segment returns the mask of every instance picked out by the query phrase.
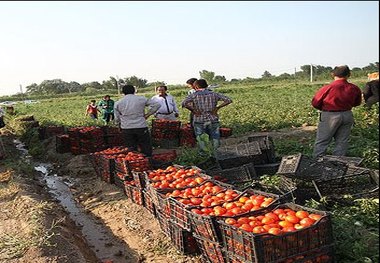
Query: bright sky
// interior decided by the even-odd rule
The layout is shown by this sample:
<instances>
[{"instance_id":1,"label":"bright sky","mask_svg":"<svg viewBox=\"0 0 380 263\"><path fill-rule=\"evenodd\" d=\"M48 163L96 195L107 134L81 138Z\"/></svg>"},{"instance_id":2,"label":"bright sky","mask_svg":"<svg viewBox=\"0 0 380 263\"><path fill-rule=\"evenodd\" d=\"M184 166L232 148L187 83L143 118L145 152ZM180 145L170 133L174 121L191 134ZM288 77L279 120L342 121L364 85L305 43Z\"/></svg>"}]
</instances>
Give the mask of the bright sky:
<instances>
[{"instance_id":1,"label":"bright sky","mask_svg":"<svg viewBox=\"0 0 380 263\"><path fill-rule=\"evenodd\" d=\"M293 73L295 68L311 63L331 67L342 64L352 67L363 67L379 61L379 1L272 1L141 1L63 1L59 2L47 1L0 1L0 95L14 94L32 83L39 84L46 79L61 79L66 82L75 81L81 83L106 80L111 76L129 77L134 75L149 81L164 81L168 84L184 84L187 79L199 76L199 71L204 70L212 71L227 78L260 77L266 69L272 74Z\"/></svg>"}]
</instances>

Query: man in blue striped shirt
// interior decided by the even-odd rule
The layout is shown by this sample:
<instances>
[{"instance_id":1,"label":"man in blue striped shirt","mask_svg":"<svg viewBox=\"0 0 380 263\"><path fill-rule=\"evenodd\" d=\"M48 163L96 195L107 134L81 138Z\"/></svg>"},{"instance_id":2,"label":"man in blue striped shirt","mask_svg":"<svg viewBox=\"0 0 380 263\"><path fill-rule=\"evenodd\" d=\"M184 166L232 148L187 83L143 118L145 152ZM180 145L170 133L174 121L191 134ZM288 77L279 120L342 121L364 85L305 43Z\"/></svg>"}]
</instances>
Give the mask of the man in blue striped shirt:
<instances>
[{"instance_id":1,"label":"man in blue striped shirt","mask_svg":"<svg viewBox=\"0 0 380 263\"><path fill-rule=\"evenodd\" d=\"M193 125L195 134L198 144L200 150L200 154L205 154L206 150L206 146L200 137L203 134L207 134L212 142L214 151L219 147L220 141L220 134L219 130L220 126L218 112L219 109L226 106L233 101L228 97L219 93L217 93L207 89L208 85L205 79L200 79L195 81L194 85L196 92L188 95L182 103L182 107L186 108L193 113ZM219 106L218 104L219 100L223 102Z\"/></svg>"}]
</instances>

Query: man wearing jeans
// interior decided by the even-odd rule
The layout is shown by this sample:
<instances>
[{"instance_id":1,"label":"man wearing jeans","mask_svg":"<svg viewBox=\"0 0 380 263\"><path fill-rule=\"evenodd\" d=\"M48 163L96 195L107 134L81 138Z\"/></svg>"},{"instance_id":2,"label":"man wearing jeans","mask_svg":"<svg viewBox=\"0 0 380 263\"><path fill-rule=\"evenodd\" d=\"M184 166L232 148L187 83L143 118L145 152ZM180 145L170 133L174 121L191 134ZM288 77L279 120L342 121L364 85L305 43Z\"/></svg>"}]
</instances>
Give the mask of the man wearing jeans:
<instances>
[{"instance_id":1,"label":"man wearing jeans","mask_svg":"<svg viewBox=\"0 0 380 263\"><path fill-rule=\"evenodd\" d=\"M360 88L346 80L350 77L350 70L347 65L335 67L332 73L334 81L318 90L312 100L312 106L321 111L320 116L320 121L318 126L316 139L313 153L313 157L316 157L324 155L333 137L335 141L335 146L333 151L333 155L340 156L345 156L348 148L348 141L354 121L353 115L351 109L356 106L360 106L362 97Z\"/></svg>"},{"instance_id":2,"label":"man wearing jeans","mask_svg":"<svg viewBox=\"0 0 380 263\"><path fill-rule=\"evenodd\" d=\"M206 154L206 144L202 141L200 136L203 134L207 134L212 142L213 147L214 151L219 147L220 139L220 134L219 130L220 126L219 122L218 111L219 109L233 102L229 97L228 97L219 93L214 92L207 89L208 85L205 79L200 79L195 81L194 85L196 92L188 95L182 103L182 107L186 108L193 113L193 125L195 134L200 152L200 154ZM223 103L219 105L218 104L219 101L223 101Z\"/></svg>"},{"instance_id":3,"label":"man wearing jeans","mask_svg":"<svg viewBox=\"0 0 380 263\"><path fill-rule=\"evenodd\" d=\"M114 111L115 115L115 121L123 131L126 146L132 150L136 151L139 145L142 153L149 157L152 155L152 145L149 131L146 119L157 111L160 106L159 104L147 99L143 96L135 95L135 88L131 85L125 85L122 89L124 97L115 103ZM146 107L150 108L146 114L145 111Z\"/></svg>"}]
</instances>

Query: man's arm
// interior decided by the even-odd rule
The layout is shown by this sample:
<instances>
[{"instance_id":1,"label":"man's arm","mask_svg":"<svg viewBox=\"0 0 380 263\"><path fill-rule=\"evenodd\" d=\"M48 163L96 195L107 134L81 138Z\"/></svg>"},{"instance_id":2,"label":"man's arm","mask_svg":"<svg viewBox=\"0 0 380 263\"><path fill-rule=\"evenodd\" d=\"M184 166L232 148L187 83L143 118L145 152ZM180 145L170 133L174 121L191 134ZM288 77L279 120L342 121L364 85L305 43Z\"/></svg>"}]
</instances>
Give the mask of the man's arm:
<instances>
[{"instance_id":1,"label":"man's arm","mask_svg":"<svg viewBox=\"0 0 380 263\"><path fill-rule=\"evenodd\" d=\"M191 111L194 111L193 102L193 98L194 98L193 94L188 95L182 102L181 105L182 107L187 109Z\"/></svg>"},{"instance_id":2,"label":"man's arm","mask_svg":"<svg viewBox=\"0 0 380 263\"><path fill-rule=\"evenodd\" d=\"M114 105L114 120L115 124L117 124L120 128L120 121L121 111L120 113L118 103L117 101Z\"/></svg>"},{"instance_id":3,"label":"man's arm","mask_svg":"<svg viewBox=\"0 0 380 263\"><path fill-rule=\"evenodd\" d=\"M148 111L144 116L146 119L150 116L154 114L156 112L157 112L161 105L159 103L152 99L147 99L146 104L144 104L148 107L149 107Z\"/></svg>"},{"instance_id":4,"label":"man's arm","mask_svg":"<svg viewBox=\"0 0 380 263\"><path fill-rule=\"evenodd\" d=\"M213 114L216 115L217 115L217 113L221 108L226 106L232 103L232 99L224 95L217 93L216 92L218 100L219 101L223 101L223 103L215 107L214 111L213 109Z\"/></svg>"}]
</instances>

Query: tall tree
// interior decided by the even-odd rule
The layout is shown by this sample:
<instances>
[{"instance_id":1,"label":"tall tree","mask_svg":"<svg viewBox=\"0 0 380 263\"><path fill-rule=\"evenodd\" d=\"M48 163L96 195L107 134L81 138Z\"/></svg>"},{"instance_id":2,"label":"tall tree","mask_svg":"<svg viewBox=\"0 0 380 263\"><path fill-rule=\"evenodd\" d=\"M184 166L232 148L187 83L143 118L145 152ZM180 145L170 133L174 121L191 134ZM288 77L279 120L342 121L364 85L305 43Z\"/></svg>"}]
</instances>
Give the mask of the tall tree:
<instances>
[{"instance_id":1,"label":"tall tree","mask_svg":"<svg viewBox=\"0 0 380 263\"><path fill-rule=\"evenodd\" d=\"M203 70L199 72L200 76L201 79L205 79L208 83L212 83L214 81L215 73L211 71Z\"/></svg>"}]
</instances>

